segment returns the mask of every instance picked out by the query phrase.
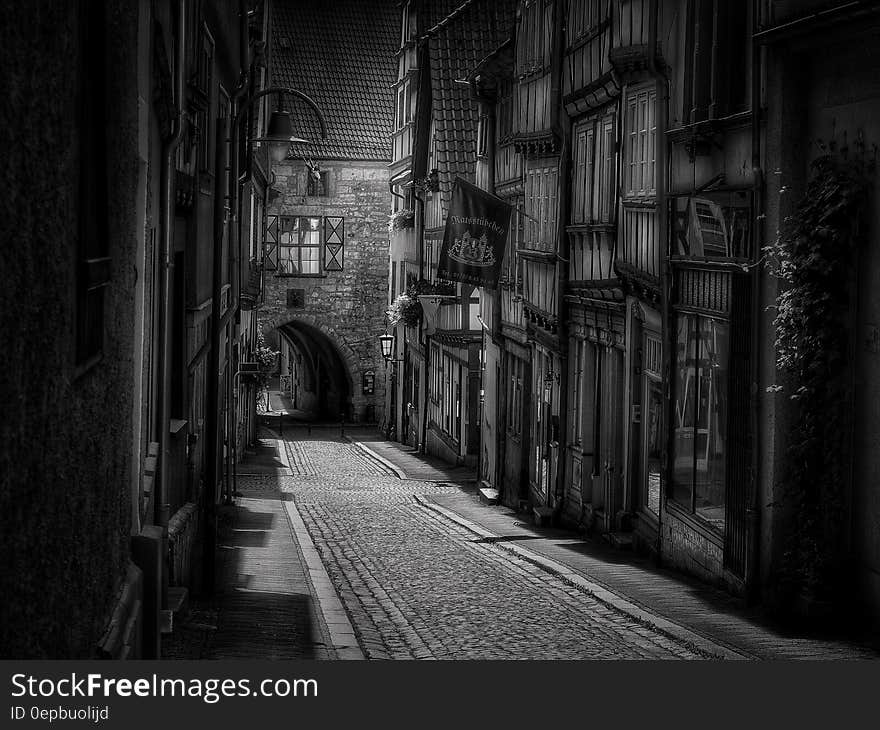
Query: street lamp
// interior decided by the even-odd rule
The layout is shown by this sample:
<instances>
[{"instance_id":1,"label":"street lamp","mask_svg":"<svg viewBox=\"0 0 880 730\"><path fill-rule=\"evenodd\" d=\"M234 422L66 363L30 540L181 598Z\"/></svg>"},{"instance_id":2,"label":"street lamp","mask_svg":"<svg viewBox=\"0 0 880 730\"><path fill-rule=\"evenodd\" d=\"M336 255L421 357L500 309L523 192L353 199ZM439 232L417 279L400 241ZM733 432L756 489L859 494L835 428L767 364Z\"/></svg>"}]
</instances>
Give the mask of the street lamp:
<instances>
[{"instance_id":1,"label":"street lamp","mask_svg":"<svg viewBox=\"0 0 880 730\"><path fill-rule=\"evenodd\" d=\"M276 109L271 116L265 137L255 139L254 142L267 142L269 146L269 155L272 162L277 163L282 162L286 157L290 145L296 143L309 143L309 140L295 136L289 112L281 109Z\"/></svg>"},{"instance_id":2,"label":"street lamp","mask_svg":"<svg viewBox=\"0 0 880 730\"><path fill-rule=\"evenodd\" d=\"M382 356L387 362L391 361L392 355L392 350L395 337L392 334L384 333L379 338Z\"/></svg>"}]
</instances>

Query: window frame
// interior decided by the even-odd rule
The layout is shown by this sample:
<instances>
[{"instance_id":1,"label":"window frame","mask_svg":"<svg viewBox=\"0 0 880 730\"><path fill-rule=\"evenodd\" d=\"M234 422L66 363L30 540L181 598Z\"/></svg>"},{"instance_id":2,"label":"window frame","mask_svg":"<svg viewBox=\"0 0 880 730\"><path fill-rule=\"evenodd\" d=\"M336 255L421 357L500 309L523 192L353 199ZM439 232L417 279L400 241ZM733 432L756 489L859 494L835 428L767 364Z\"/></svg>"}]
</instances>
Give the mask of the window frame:
<instances>
[{"instance_id":1,"label":"window frame","mask_svg":"<svg viewBox=\"0 0 880 730\"><path fill-rule=\"evenodd\" d=\"M725 318L679 310L676 315L674 369L675 374L671 380L670 421L671 425L669 437L670 452L668 485L665 490L668 501L684 513L700 522L718 534L724 535L727 529L728 486L727 479L727 469L731 444L727 421L730 407L727 390L729 386L730 366L730 321ZM698 481L699 469L699 444L700 430L705 431L706 443L706 463L704 470L708 473L710 468L708 455L712 438L712 421L707 421L705 428L701 427L702 412L701 403L704 376L703 367L698 364L702 361L703 333L710 327L722 326L726 328L724 353L725 361L716 366L724 376L719 375L720 384L714 395L721 400L724 411L716 415L721 433L723 452L721 503L723 518L720 526L699 512L697 502L700 494ZM683 412L680 408L680 381L679 366L681 325L686 319L688 323L688 341L685 345L685 361L689 360L688 350L693 333L696 333L694 359L696 364L693 376L693 389L686 392ZM692 448L688 500L683 500L676 492L684 486L677 480L676 463L681 458L678 447L677 433L688 428L692 433L691 440ZM692 424L679 427L678 422L686 420L689 412Z\"/></svg>"},{"instance_id":2,"label":"window frame","mask_svg":"<svg viewBox=\"0 0 880 730\"><path fill-rule=\"evenodd\" d=\"M400 131L413 121L412 103L410 97L411 78L407 75L398 81L396 91L395 116L395 122L394 127L395 131Z\"/></svg>"},{"instance_id":3,"label":"window frame","mask_svg":"<svg viewBox=\"0 0 880 730\"><path fill-rule=\"evenodd\" d=\"M525 224L525 240L526 248L545 251L555 251L557 244L557 228L559 209L559 179L558 160L537 161L525 170L523 204L527 216Z\"/></svg>"},{"instance_id":4,"label":"window frame","mask_svg":"<svg viewBox=\"0 0 880 730\"><path fill-rule=\"evenodd\" d=\"M291 216L278 216L279 227L276 276L301 277L319 277L324 275L323 264L324 248L323 217L317 216L289 215ZM303 230L300 223L289 231L283 229L285 220L302 221L317 221L317 228L308 231L317 233L318 239L318 244L302 243ZM317 271L302 271L302 253L304 249L316 249L316 259L305 259L309 262L316 261ZM300 269L296 271L288 271L281 262L289 262L291 258L281 254L286 249L294 249L298 252L297 259ZM283 236L290 231L297 232L297 243L283 243Z\"/></svg>"},{"instance_id":5,"label":"window frame","mask_svg":"<svg viewBox=\"0 0 880 730\"><path fill-rule=\"evenodd\" d=\"M516 67L518 76L522 78L543 72L549 65L549 53L551 42L550 34L552 29L552 23L547 23L547 0L524 0L520 7Z\"/></svg>"},{"instance_id":6,"label":"window frame","mask_svg":"<svg viewBox=\"0 0 880 730\"><path fill-rule=\"evenodd\" d=\"M656 197L657 187L657 91L655 83L648 83L628 88L624 108L624 130L622 170L622 194L625 199L636 200ZM650 184L646 185L646 179Z\"/></svg>"}]
</instances>

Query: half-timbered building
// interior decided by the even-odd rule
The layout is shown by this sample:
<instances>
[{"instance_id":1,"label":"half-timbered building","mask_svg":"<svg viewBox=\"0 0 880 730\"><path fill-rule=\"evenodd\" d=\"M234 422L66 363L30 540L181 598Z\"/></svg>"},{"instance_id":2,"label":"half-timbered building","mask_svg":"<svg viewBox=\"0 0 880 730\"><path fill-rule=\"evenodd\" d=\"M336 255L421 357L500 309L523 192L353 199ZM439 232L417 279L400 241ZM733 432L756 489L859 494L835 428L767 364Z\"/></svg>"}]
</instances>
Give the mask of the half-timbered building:
<instances>
[{"instance_id":1,"label":"half-timbered building","mask_svg":"<svg viewBox=\"0 0 880 730\"><path fill-rule=\"evenodd\" d=\"M455 178L475 182L480 131L479 111L466 80L468 73L510 34L512 4L470 0L449 9L445 15L438 15L438 4L407 3L403 8L403 44L400 57L399 99L410 98L413 118L393 134L392 187L405 190L397 200L413 205L412 226L392 238L391 303L402 292L419 299L423 314L420 327L398 324L398 341L404 343L403 372L396 389L398 419L395 425L406 441L449 462L476 464L479 459L479 426L482 330L479 321L479 291L470 285L439 281L437 271L445 224ZM411 113L404 108L399 119ZM394 219L407 220L399 214Z\"/></svg>"}]
</instances>

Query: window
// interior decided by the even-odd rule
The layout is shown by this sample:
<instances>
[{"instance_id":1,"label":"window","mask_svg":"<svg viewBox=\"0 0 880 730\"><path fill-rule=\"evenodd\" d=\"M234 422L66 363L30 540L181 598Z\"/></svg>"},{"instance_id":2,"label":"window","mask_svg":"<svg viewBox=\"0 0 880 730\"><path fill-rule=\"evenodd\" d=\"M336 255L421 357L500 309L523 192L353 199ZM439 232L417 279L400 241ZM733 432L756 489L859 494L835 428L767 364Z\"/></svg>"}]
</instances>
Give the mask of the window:
<instances>
[{"instance_id":1,"label":"window","mask_svg":"<svg viewBox=\"0 0 880 730\"><path fill-rule=\"evenodd\" d=\"M397 262L392 260L391 265L391 276L390 280L389 301L389 305L391 304L396 296L397 278Z\"/></svg>"},{"instance_id":2,"label":"window","mask_svg":"<svg viewBox=\"0 0 880 730\"><path fill-rule=\"evenodd\" d=\"M703 258L749 258L752 252L750 230L751 208L751 196L749 191L702 193L698 196L684 196L673 199L671 213L673 236L673 254Z\"/></svg>"},{"instance_id":3,"label":"window","mask_svg":"<svg viewBox=\"0 0 880 730\"><path fill-rule=\"evenodd\" d=\"M198 134L198 151L199 169L213 173L214 148L212 130L209 121L212 117L210 111L210 97L213 86L214 41L206 26L201 30L197 74L197 89L200 94L198 104L200 108L196 114Z\"/></svg>"},{"instance_id":4,"label":"window","mask_svg":"<svg viewBox=\"0 0 880 730\"><path fill-rule=\"evenodd\" d=\"M443 388L443 361L441 358L441 351L439 345L432 343L431 352L431 373L430 398L435 404L439 403L440 395Z\"/></svg>"},{"instance_id":5,"label":"window","mask_svg":"<svg viewBox=\"0 0 880 730\"><path fill-rule=\"evenodd\" d=\"M328 180L328 171L323 171L311 168L307 168L307 177L306 196L325 197L329 195Z\"/></svg>"},{"instance_id":6,"label":"window","mask_svg":"<svg viewBox=\"0 0 880 730\"><path fill-rule=\"evenodd\" d=\"M600 23L610 17L610 0L573 0L568 3L567 41L569 46L590 31Z\"/></svg>"},{"instance_id":7,"label":"window","mask_svg":"<svg viewBox=\"0 0 880 730\"><path fill-rule=\"evenodd\" d=\"M582 443L583 431L583 407L581 393L582 395L584 368L584 350L585 344L583 340L574 340L573 345L575 356L573 363L574 368L572 374L573 375L572 402L574 406L572 409L573 416L572 427L572 443L579 445Z\"/></svg>"},{"instance_id":8,"label":"window","mask_svg":"<svg viewBox=\"0 0 880 730\"><path fill-rule=\"evenodd\" d=\"M574 178L572 188L572 222L576 224L591 222L592 213L593 168L595 149L595 124L592 120L585 124L578 125L574 130L574 149L575 153L574 168Z\"/></svg>"},{"instance_id":9,"label":"window","mask_svg":"<svg viewBox=\"0 0 880 730\"><path fill-rule=\"evenodd\" d=\"M503 262L504 274L508 282L513 285L517 284L520 277L518 265L518 257L516 253L523 245L527 220L522 213L524 206L524 198L520 195L509 200L510 205L516 210L511 219L511 234L507 240L505 257Z\"/></svg>"},{"instance_id":10,"label":"window","mask_svg":"<svg viewBox=\"0 0 880 730\"><path fill-rule=\"evenodd\" d=\"M482 158L488 156L488 146L490 126L490 119L489 114L481 113L478 120L477 146L476 155ZM434 163L436 166L436 159Z\"/></svg>"},{"instance_id":11,"label":"window","mask_svg":"<svg viewBox=\"0 0 880 730\"><path fill-rule=\"evenodd\" d=\"M398 82L397 93L397 100L395 114L395 129L400 130L407 124L412 121L412 117L410 99L410 79L408 77Z\"/></svg>"},{"instance_id":12,"label":"window","mask_svg":"<svg viewBox=\"0 0 880 730\"><path fill-rule=\"evenodd\" d=\"M643 87L628 91L626 106L626 130L624 172L625 195L629 197L653 196L656 192L655 142L656 138L656 90L652 87Z\"/></svg>"},{"instance_id":13,"label":"window","mask_svg":"<svg viewBox=\"0 0 880 730\"><path fill-rule=\"evenodd\" d=\"M673 471L669 496L679 506L705 520L713 527L723 533L725 528L726 444L728 351L728 324L724 321L683 313L678 319L673 426Z\"/></svg>"},{"instance_id":14,"label":"window","mask_svg":"<svg viewBox=\"0 0 880 730\"><path fill-rule=\"evenodd\" d=\"M718 0L691 0L688 4L688 60L690 67L685 79L685 102L684 117L689 123L718 118L745 110L749 108L750 47L748 3L735 3ZM732 68L740 69L738 73L729 73Z\"/></svg>"},{"instance_id":15,"label":"window","mask_svg":"<svg viewBox=\"0 0 880 730\"><path fill-rule=\"evenodd\" d=\"M522 6L519 22L520 26L518 34L517 51L518 57L517 70L521 77L543 70L549 63L549 54L552 25L552 5L544 0L525 0Z\"/></svg>"},{"instance_id":16,"label":"window","mask_svg":"<svg viewBox=\"0 0 880 730\"><path fill-rule=\"evenodd\" d=\"M581 123L574 128L574 177L572 189L572 224L600 223L611 223L614 218L616 195L616 154L615 119L613 114L607 114L601 117L594 117Z\"/></svg>"},{"instance_id":17,"label":"window","mask_svg":"<svg viewBox=\"0 0 880 730\"><path fill-rule=\"evenodd\" d=\"M405 45L411 38L410 11L409 2L406 2L403 6L402 11L401 34L401 46Z\"/></svg>"},{"instance_id":18,"label":"window","mask_svg":"<svg viewBox=\"0 0 880 730\"><path fill-rule=\"evenodd\" d=\"M558 170L554 164L530 169L526 172L525 191L525 212L530 217L526 218L527 246L531 248L554 252L556 241Z\"/></svg>"},{"instance_id":19,"label":"window","mask_svg":"<svg viewBox=\"0 0 880 730\"><path fill-rule=\"evenodd\" d=\"M79 34L83 56L80 74L79 136L81 147L80 153L79 222L77 253L75 316L75 359L78 366L86 367L100 358L104 345L105 292L110 282L109 238L107 205L108 194L106 145L103 135L105 124L106 95L105 20L102 5L97 3L82 3Z\"/></svg>"},{"instance_id":20,"label":"window","mask_svg":"<svg viewBox=\"0 0 880 730\"><path fill-rule=\"evenodd\" d=\"M522 430L522 414L525 364L522 360L514 356L509 356L508 361L507 398L506 429L509 436L520 437Z\"/></svg>"},{"instance_id":21,"label":"window","mask_svg":"<svg viewBox=\"0 0 880 730\"><path fill-rule=\"evenodd\" d=\"M515 105L518 94L514 94L514 83L510 80L499 82L499 97L497 111L497 121L496 138L499 143L506 141L511 137L514 127Z\"/></svg>"},{"instance_id":22,"label":"window","mask_svg":"<svg viewBox=\"0 0 880 730\"><path fill-rule=\"evenodd\" d=\"M321 225L321 217L296 217L280 216L281 229L279 239L277 269L278 274L311 275L320 275Z\"/></svg>"}]
</instances>

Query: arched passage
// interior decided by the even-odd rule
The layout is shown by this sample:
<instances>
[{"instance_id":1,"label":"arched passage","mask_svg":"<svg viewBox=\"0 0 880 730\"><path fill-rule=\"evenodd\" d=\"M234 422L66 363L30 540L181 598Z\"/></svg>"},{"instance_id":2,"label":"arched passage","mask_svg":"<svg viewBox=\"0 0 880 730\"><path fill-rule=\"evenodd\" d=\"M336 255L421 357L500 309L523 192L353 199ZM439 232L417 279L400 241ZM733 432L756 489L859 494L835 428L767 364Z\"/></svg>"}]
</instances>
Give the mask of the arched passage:
<instances>
[{"instance_id":1,"label":"arched passage","mask_svg":"<svg viewBox=\"0 0 880 730\"><path fill-rule=\"evenodd\" d=\"M282 346L281 369L283 388L289 395L295 408L301 411L308 420L351 420L353 387L351 373L345 360L330 337L314 325L300 320L293 320L277 326Z\"/></svg>"}]
</instances>

